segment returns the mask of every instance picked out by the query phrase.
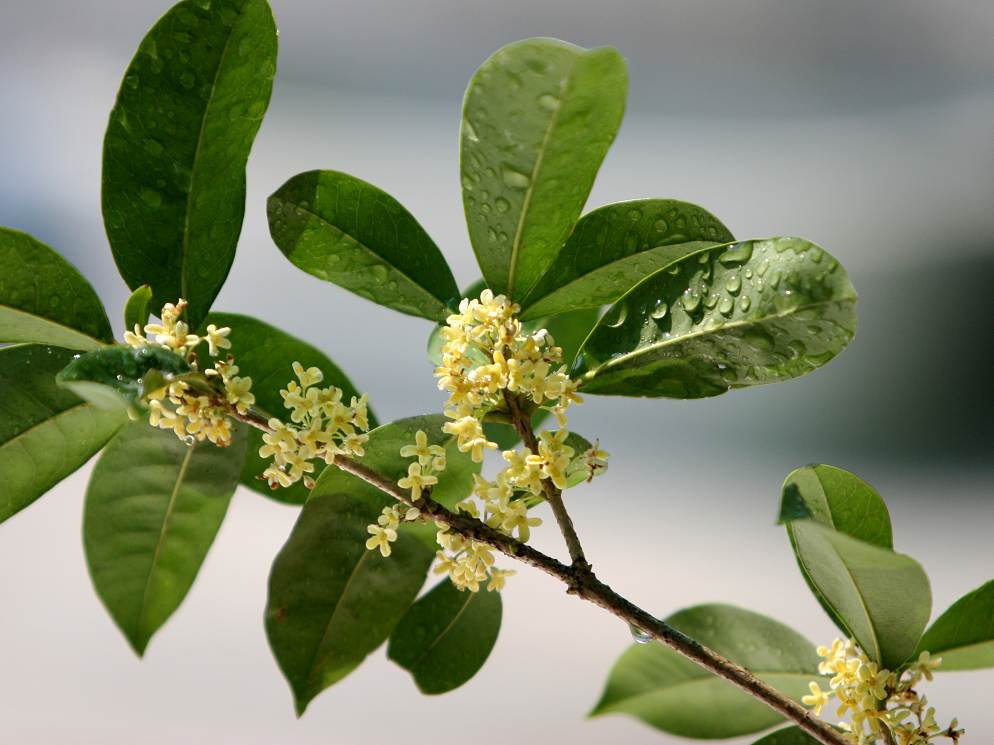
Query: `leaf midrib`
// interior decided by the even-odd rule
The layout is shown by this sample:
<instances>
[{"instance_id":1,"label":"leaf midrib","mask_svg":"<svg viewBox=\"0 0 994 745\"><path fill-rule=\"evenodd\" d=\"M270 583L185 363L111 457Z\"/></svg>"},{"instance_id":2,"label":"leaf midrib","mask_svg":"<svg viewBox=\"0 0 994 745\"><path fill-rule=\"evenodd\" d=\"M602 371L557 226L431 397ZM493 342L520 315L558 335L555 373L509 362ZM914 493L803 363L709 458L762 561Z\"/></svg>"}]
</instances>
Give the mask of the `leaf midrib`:
<instances>
[{"instance_id":1,"label":"leaf midrib","mask_svg":"<svg viewBox=\"0 0 994 745\"><path fill-rule=\"evenodd\" d=\"M600 713L615 710L617 706L626 704L653 696L675 692L684 687L691 687L705 683L722 681L718 677L711 675L704 675L694 678L687 678L667 686L661 686L611 702L602 707L598 707L595 713ZM806 681L814 681L821 677L817 672L805 673L801 672L757 671L749 669L749 672L758 677L763 676L775 676L789 678L797 678Z\"/></svg>"},{"instance_id":2,"label":"leaf midrib","mask_svg":"<svg viewBox=\"0 0 994 745\"><path fill-rule=\"evenodd\" d=\"M477 593L465 591L467 597L454 617L427 647L411 666L412 671L418 667L428 656L431 652L453 628L464 614Z\"/></svg>"},{"instance_id":3,"label":"leaf midrib","mask_svg":"<svg viewBox=\"0 0 994 745\"><path fill-rule=\"evenodd\" d=\"M215 101L215 94L221 71L224 67L231 41L240 21L244 16L249 2L245 2L237 13L237 17L230 27L230 32L225 40L218 63L211 82L210 94L204 109L199 128L196 147L191 168L190 188L187 193L180 261L180 289L182 298L189 298L188 288L187 266L189 257L190 221L193 204L193 196L195 189L207 122Z\"/></svg>"},{"instance_id":4,"label":"leaf midrib","mask_svg":"<svg viewBox=\"0 0 994 745\"><path fill-rule=\"evenodd\" d=\"M541 168L549 141L565 102L565 93L569 91L570 79L583 55L577 55L573 60L566 74L562 77L560 106L552 114L540 144L537 156L529 177L529 185L526 190L512 245L507 286L507 296L512 299L517 270L517 259L523 234L524 226L531 200L535 190L538 172Z\"/></svg>"},{"instance_id":5,"label":"leaf midrib","mask_svg":"<svg viewBox=\"0 0 994 745\"><path fill-rule=\"evenodd\" d=\"M95 343L96 346L90 347L81 347L88 351L92 349L98 349L105 346L108 346L109 342L100 340L88 334L47 317L5 304L0 303L0 311L7 311L13 314L27 316L43 323L50 324L71 333ZM26 342L16 342L19 343L32 343L45 344L45 342L30 341Z\"/></svg>"},{"instance_id":6,"label":"leaf midrib","mask_svg":"<svg viewBox=\"0 0 994 745\"><path fill-rule=\"evenodd\" d=\"M149 595L152 583L152 578L156 571L160 556L171 521L173 511L181 489L185 481L195 447L187 445L187 451L184 456L164 513L158 539L146 577L141 602L136 619L135 633L141 633L141 626L148 608Z\"/></svg>"},{"instance_id":7,"label":"leaf midrib","mask_svg":"<svg viewBox=\"0 0 994 745\"><path fill-rule=\"evenodd\" d=\"M825 306L838 305L855 302L855 298L843 298L800 305L783 312L767 315L757 319L743 319L726 323L719 326L673 337L657 343L639 347L632 351L621 355L602 364L585 373L580 383L594 378L596 374L617 366L630 359L660 349L709 334L719 333L731 329L752 325L762 325L770 321L787 317L801 311ZM598 323L591 332L591 336L602 325ZM581 345L580 351L584 350Z\"/></svg>"},{"instance_id":8,"label":"leaf midrib","mask_svg":"<svg viewBox=\"0 0 994 745\"><path fill-rule=\"evenodd\" d=\"M417 289L422 291L438 303L442 310L446 310L445 302L393 263L373 250L364 241L357 238L349 232L334 224L320 215L309 209L301 207L299 203L279 197L273 198L290 205L299 212L314 218L331 229L350 239L354 244L362 249L405 279Z\"/></svg>"}]
</instances>

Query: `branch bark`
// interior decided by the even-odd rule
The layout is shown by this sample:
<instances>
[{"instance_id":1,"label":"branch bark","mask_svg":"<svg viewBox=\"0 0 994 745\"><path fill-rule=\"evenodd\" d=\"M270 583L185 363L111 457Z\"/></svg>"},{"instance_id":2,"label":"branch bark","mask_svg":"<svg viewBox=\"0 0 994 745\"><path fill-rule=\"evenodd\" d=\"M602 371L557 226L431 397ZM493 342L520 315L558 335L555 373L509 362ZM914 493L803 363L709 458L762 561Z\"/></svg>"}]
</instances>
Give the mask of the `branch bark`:
<instances>
[{"instance_id":1,"label":"branch bark","mask_svg":"<svg viewBox=\"0 0 994 745\"><path fill-rule=\"evenodd\" d=\"M424 515L473 540L486 544L512 558L534 567L563 582L569 593L598 606L632 626L636 627L713 674L729 682L761 701L824 745L851 745L837 729L814 716L813 712L786 696L739 665L699 643L663 621L653 616L613 590L596 576L585 559L574 529L562 503L561 492L556 496L566 520L559 524L566 537L573 563L568 565L490 527L481 521L464 514L454 513L427 496L415 500L395 482L352 459L340 457L334 461L337 467L363 480L405 504L419 508ZM244 415L232 414L236 418L263 431L270 431L266 418L254 411ZM526 427L531 443L522 435L526 445L533 447L536 443L529 422Z\"/></svg>"}]
</instances>

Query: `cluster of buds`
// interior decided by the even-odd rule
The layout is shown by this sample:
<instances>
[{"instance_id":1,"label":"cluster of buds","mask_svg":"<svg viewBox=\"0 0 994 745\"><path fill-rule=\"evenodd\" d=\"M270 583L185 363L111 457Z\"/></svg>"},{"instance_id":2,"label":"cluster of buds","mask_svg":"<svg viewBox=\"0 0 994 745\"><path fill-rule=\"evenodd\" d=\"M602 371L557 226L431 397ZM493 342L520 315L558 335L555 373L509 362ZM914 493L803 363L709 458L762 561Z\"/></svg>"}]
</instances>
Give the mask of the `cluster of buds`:
<instances>
[{"instance_id":1,"label":"cluster of buds","mask_svg":"<svg viewBox=\"0 0 994 745\"><path fill-rule=\"evenodd\" d=\"M849 721L839 722L840 728L846 731L849 740L857 745L873 743L893 742L897 745L927 745L937 738L947 738L956 743L962 734L955 719L945 729L936 723L934 708L929 706L926 698L914 689L924 679L931 681L933 672L941 663L941 659L932 659L927 651L921 653L917 660L901 673L879 668L854 642L836 639L830 647L818 647L818 654L824 659L819 665L819 673L831 677L828 691L822 690L817 682L810 682L810 694L802 698L803 703L814 708L816 715L834 698L838 700L837 717L849 716Z\"/></svg>"},{"instance_id":2,"label":"cluster of buds","mask_svg":"<svg viewBox=\"0 0 994 745\"><path fill-rule=\"evenodd\" d=\"M209 324L203 336L189 333L188 325L181 319L188 303L181 298L177 303L167 303L162 309L159 323L147 323L143 330L137 323L132 331L125 331L124 341L132 347L158 346L185 358L193 370L218 381L218 386L197 387L184 380L173 380L160 389L146 393L150 425L170 430L189 443L207 440L218 446L226 446L231 443L232 435L230 416L232 409L244 415L255 402L251 377L238 377L238 369L230 355L224 360L216 359L223 350L232 347L228 337L230 328ZM200 361L194 350L204 342L213 365L200 371Z\"/></svg>"},{"instance_id":3,"label":"cluster of buds","mask_svg":"<svg viewBox=\"0 0 994 745\"><path fill-rule=\"evenodd\" d=\"M291 425L273 417L267 422L271 431L263 435L263 445L259 451L260 457L273 461L262 475L272 488L287 487L302 480L308 488L313 488L314 461L320 460L329 465L334 463L336 456L363 457L369 427L366 395L351 398L350 404L342 403L342 390L334 386L318 387L324 378L322 371L316 367L304 368L300 362L294 362L292 367L297 379L288 383L286 388L280 391L286 409L290 411Z\"/></svg>"}]
</instances>

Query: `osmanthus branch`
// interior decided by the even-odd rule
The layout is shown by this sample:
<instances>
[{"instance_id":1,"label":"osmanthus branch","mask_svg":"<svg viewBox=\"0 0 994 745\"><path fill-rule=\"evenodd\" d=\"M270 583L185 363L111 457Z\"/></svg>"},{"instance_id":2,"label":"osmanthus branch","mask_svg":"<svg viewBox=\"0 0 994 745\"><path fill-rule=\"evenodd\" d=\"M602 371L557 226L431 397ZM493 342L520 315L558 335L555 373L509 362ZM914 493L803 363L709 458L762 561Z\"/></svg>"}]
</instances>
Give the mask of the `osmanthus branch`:
<instances>
[{"instance_id":1,"label":"osmanthus branch","mask_svg":"<svg viewBox=\"0 0 994 745\"><path fill-rule=\"evenodd\" d=\"M425 517L447 526L465 537L487 545L508 556L538 569L560 580L566 585L568 593L599 606L630 625L639 629L716 676L728 681L759 700L825 745L850 745L841 732L814 716L812 712L766 683L744 668L701 644L618 594L596 576L579 551L582 564L568 565L490 527L478 519L451 511L428 496L413 501L408 491L398 486L396 482L349 458L337 457L334 465L363 480L404 504L418 508ZM252 412L233 417L266 432L271 431L265 418ZM577 539L573 548L578 550L579 544Z\"/></svg>"}]
</instances>

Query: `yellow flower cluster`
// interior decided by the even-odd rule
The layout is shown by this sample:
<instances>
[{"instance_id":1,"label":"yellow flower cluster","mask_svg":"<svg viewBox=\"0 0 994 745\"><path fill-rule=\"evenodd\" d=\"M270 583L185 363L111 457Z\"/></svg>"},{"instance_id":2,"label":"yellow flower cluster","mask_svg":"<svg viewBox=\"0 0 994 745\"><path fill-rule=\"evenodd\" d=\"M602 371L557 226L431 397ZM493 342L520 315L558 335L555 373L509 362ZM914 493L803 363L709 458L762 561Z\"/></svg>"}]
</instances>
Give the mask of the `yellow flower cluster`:
<instances>
[{"instance_id":1,"label":"yellow flower cluster","mask_svg":"<svg viewBox=\"0 0 994 745\"><path fill-rule=\"evenodd\" d=\"M376 524L370 524L367 529L370 537L366 542L366 548L370 550L379 550L383 557L390 557L392 550L391 543L397 540L398 535L397 530L401 521L400 506L388 506L383 509ZM416 520L420 515L420 509L409 507L405 511L404 520L411 521Z\"/></svg>"},{"instance_id":2,"label":"yellow flower cluster","mask_svg":"<svg viewBox=\"0 0 994 745\"><path fill-rule=\"evenodd\" d=\"M955 720L944 730L935 722L935 708L928 706L927 698L914 689L922 679L932 680L932 673L942 659L932 659L926 650L916 661L900 674L882 669L865 655L854 642L836 639L830 647L818 647L817 652L823 659L819 666L819 673L831 677L827 692L816 682L809 683L811 693L801 698L804 704L812 707L817 715L834 698L838 699L837 717L849 716L849 721L840 722L839 726L848 733L847 738L857 745L894 741L898 745L928 745L934 738L945 737L955 741L961 736Z\"/></svg>"},{"instance_id":3,"label":"yellow flower cluster","mask_svg":"<svg viewBox=\"0 0 994 745\"><path fill-rule=\"evenodd\" d=\"M177 380L145 396L149 407L149 421L152 426L172 430L179 438L189 442L208 440L218 446L226 446L231 443L232 431L229 417L231 408L244 415L255 402L251 377L238 377L238 369L229 355L227 361L215 360L212 367L202 371L206 376L219 378L221 390L195 388L185 381ZM230 349L231 343L228 339L230 328L209 324L203 337L189 333L188 325L181 319L187 305L186 300L180 299L176 304L168 303L161 310L160 323L148 323L143 329L136 324L133 331L125 331L124 340L130 347L139 348L153 344L185 357L194 370L199 370L199 361L193 350L202 343L207 343L210 357L217 357L223 349Z\"/></svg>"},{"instance_id":4,"label":"yellow flower cluster","mask_svg":"<svg viewBox=\"0 0 994 745\"><path fill-rule=\"evenodd\" d=\"M274 461L262 474L272 488L287 487L303 479L308 488L314 487L311 475L316 468L312 461L320 459L330 466L337 455L362 457L369 427L366 395L351 398L349 405L342 402L342 390L334 386L323 388L316 386L324 380L323 372L316 367L304 368L301 363L295 361L292 366L297 379L288 383L280 392L293 424L288 424L277 418L270 418L268 425L272 431L262 435L264 444L259 451L260 457Z\"/></svg>"}]
</instances>

